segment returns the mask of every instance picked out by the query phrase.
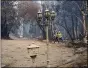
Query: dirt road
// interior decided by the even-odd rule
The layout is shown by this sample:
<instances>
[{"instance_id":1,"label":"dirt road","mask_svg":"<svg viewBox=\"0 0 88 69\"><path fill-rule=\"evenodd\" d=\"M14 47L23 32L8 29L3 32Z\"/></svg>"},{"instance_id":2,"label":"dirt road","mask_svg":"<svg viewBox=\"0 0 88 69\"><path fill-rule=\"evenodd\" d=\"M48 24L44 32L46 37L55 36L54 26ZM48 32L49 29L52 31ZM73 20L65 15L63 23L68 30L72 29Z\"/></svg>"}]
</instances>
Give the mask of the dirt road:
<instances>
[{"instance_id":1,"label":"dirt road","mask_svg":"<svg viewBox=\"0 0 88 69\"><path fill-rule=\"evenodd\" d=\"M2 40L1 43L1 56L2 64L1 62L2 67L47 67L47 46L45 42L41 42L36 40ZM67 60L72 58L74 56L73 51L73 49L72 48L68 48L63 45L65 44L56 44L58 43L54 44L50 43L48 47L49 47L48 54L49 63L49 67L59 67L64 64ZM31 45L33 43L38 46L40 46L40 47L34 50L30 50L29 49L29 54L28 51L27 47ZM37 55L33 64L32 59L31 57L30 57L33 53L33 51L37 54Z\"/></svg>"}]
</instances>

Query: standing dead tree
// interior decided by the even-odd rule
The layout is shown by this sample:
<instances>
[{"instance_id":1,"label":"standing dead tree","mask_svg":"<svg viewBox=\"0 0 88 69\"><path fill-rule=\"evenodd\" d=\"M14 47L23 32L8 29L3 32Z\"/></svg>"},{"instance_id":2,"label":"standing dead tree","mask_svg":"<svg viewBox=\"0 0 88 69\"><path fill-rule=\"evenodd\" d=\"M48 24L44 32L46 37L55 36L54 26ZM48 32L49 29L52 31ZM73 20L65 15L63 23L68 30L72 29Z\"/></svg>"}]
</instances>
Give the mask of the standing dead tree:
<instances>
[{"instance_id":1,"label":"standing dead tree","mask_svg":"<svg viewBox=\"0 0 88 69\"><path fill-rule=\"evenodd\" d=\"M9 38L9 34L13 26L17 26L17 23L15 17L16 17L16 13L14 7L13 9L14 4L13 6L13 1L1 1L1 31L2 29L1 34L2 38Z\"/></svg>"},{"instance_id":2,"label":"standing dead tree","mask_svg":"<svg viewBox=\"0 0 88 69\"><path fill-rule=\"evenodd\" d=\"M64 1L62 2L62 5L59 5L60 6L60 9L58 8L57 9L61 10L58 12L58 15L59 17L58 18L59 18L59 22L58 25L62 26L63 28L65 28L65 30L68 30L68 32L67 32L70 38L71 38L71 40L75 40L75 39L78 39L81 32L82 38L84 38L84 34L83 31L85 31L86 29L84 29L86 27L84 26L85 25L84 22L85 22L85 19L83 18L83 14L82 13L86 11L86 8L85 7L86 7L86 1L77 1L77 2L76 1L70 1L70 2L69 1ZM67 23L63 22L64 20L63 20L65 16L63 15L65 13L66 14L66 18L68 18L66 19ZM82 11L81 7L82 8L83 5L84 11ZM66 25L67 25L67 29L66 29ZM70 26L68 26L70 24ZM62 11L62 12L59 12ZM78 13L79 12L79 14ZM60 16L62 16L60 17ZM61 24L61 23L63 23ZM71 27L71 26L73 26ZM69 30L69 29L71 29ZM81 10L80 9L81 9ZM62 15L61 15L62 14ZM62 15L63 15L63 16ZM61 18L61 19L60 19ZM62 18L63 18L63 19ZM58 21L57 21L58 22ZM69 33L68 33L69 32ZM71 36L70 35L71 35ZM80 37L81 37L81 36Z\"/></svg>"}]
</instances>

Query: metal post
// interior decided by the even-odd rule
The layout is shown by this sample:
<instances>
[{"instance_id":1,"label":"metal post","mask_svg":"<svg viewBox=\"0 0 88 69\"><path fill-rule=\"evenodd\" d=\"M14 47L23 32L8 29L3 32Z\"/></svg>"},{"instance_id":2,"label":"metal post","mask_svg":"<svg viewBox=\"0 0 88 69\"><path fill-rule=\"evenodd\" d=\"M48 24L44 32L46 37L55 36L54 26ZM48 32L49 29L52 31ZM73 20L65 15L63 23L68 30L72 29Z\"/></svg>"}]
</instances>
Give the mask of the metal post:
<instances>
[{"instance_id":1,"label":"metal post","mask_svg":"<svg viewBox=\"0 0 88 69\"><path fill-rule=\"evenodd\" d=\"M49 67L49 49L48 40L49 42L48 37L48 26L46 26L46 34L47 46L47 67Z\"/></svg>"},{"instance_id":2,"label":"metal post","mask_svg":"<svg viewBox=\"0 0 88 69\"><path fill-rule=\"evenodd\" d=\"M48 31L48 27L49 21L47 19L46 23L47 21L46 30L46 38L47 44L46 42L47 46L47 67L49 67L49 44L48 46L49 42L48 44L49 40Z\"/></svg>"},{"instance_id":3,"label":"metal post","mask_svg":"<svg viewBox=\"0 0 88 69\"><path fill-rule=\"evenodd\" d=\"M46 26L46 35L47 45L48 43L48 26Z\"/></svg>"}]
</instances>

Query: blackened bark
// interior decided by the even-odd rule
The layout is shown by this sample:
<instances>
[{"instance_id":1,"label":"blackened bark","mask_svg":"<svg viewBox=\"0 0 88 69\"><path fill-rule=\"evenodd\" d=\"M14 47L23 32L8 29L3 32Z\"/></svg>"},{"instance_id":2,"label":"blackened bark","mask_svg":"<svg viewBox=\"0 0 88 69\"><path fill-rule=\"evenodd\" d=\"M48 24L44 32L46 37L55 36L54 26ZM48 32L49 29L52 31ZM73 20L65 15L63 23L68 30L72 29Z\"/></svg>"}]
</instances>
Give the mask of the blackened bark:
<instances>
[{"instance_id":1,"label":"blackened bark","mask_svg":"<svg viewBox=\"0 0 88 69\"><path fill-rule=\"evenodd\" d=\"M72 36L73 40L75 39L74 28L74 24L73 15L71 15L72 23L72 28L73 38Z\"/></svg>"}]
</instances>

